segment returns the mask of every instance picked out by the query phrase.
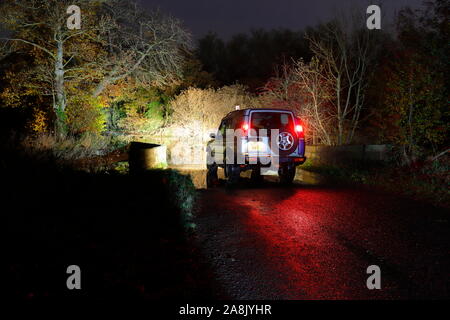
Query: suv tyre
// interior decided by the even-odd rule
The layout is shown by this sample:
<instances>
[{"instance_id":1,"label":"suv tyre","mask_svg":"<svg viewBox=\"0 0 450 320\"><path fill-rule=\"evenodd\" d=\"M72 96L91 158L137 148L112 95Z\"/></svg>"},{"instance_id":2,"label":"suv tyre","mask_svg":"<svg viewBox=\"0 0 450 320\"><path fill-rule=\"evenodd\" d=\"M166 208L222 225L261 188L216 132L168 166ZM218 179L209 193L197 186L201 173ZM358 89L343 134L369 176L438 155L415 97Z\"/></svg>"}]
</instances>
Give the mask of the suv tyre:
<instances>
[{"instance_id":1,"label":"suv tyre","mask_svg":"<svg viewBox=\"0 0 450 320\"><path fill-rule=\"evenodd\" d=\"M261 174L261 168L259 167L255 168L254 167L251 171L251 180L253 184L257 185L261 184L264 180L263 176Z\"/></svg>"},{"instance_id":2,"label":"suv tyre","mask_svg":"<svg viewBox=\"0 0 450 320\"><path fill-rule=\"evenodd\" d=\"M218 168L216 164L212 164L207 166L207 174L206 178L207 188L210 188L216 186L218 183L218 176L217 172Z\"/></svg>"},{"instance_id":3,"label":"suv tyre","mask_svg":"<svg viewBox=\"0 0 450 320\"><path fill-rule=\"evenodd\" d=\"M291 185L295 177L296 171L296 170L295 166L288 165L284 165L279 168L279 172L278 172L280 180L280 183L284 185Z\"/></svg>"},{"instance_id":4,"label":"suv tyre","mask_svg":"<svg viewBox=\"0 0 450 320\"><path fill-rule=\"evenodd\" d=\"M227 183L228 186L233 186L237 184L239 180L240 176L240 169L238 166L234 165L226 165L226 169Z\"/></svg>"}]
</instances>

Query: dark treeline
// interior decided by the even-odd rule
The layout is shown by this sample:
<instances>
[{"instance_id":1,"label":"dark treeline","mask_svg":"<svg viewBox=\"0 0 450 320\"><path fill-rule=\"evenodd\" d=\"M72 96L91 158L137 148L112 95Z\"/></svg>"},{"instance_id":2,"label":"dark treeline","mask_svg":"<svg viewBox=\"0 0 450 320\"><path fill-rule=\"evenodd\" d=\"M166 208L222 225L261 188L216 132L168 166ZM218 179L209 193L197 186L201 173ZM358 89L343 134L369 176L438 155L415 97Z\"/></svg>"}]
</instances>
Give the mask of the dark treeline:
<instances>
[{"instance_id":1,"label":"dark treeline","mask_svg":"<svg viewBox=\"0 0 450 320\"><path fill-rule=\"evenodd\" d=\"M205 70L214 75L217 80L219 85L228 85L238 82L247 86L250 90L254 91L262 86L273 76L277 66L295 59L303 58L308 61L312 56L308 42L305 38L305 34L301 31L283 30L265 30L259 29L252 31L248 34L241 33L234 36L228 41L223 40L213 33L207 35L199 40L196 54L203 65Z\"/></svg>"}]
</instances>

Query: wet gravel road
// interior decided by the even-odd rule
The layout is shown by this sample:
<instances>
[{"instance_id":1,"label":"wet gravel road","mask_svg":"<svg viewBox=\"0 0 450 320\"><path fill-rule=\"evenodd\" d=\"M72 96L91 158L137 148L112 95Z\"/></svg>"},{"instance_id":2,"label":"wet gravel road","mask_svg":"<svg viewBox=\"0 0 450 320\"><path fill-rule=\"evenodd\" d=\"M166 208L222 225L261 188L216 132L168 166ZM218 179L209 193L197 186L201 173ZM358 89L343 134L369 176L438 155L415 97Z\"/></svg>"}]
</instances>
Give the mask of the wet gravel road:
<instances>
[{"instance_id":1,"label":"wet gravel road","mask_svg":"<svg viewBox=\"0 0 450 320\"><path fill-rule=\"evenodd\" d=\"M244 182L240 187L232 190L220 187L203 191L201 195L202 208L195 221L198 226L198 240L205 258L212 266L223 298L234 299L399 299L450 298L450 235L449 212L393 195L352 188L317 186L302 186L282 187L275 183L266 181L262 186L256 188ZM381 270L381 290L368 290L366 286L367 268L371 265L378 265Z\"/></svg>"}]
</instances>

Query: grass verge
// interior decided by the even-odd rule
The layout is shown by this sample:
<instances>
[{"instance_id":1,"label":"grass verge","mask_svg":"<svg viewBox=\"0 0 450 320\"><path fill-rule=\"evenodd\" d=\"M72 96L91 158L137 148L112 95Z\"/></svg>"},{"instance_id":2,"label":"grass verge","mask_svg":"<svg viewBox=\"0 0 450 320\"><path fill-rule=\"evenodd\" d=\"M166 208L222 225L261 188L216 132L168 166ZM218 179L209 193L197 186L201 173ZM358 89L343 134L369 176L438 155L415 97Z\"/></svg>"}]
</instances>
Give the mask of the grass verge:
<instances>
[{"instance_id":1,"label":"grass verge","mask_svg":"<svg viewBox=\"0 0 450 320\"><path fill-rule=\"evenodd\" d=\"M5 234L8 244L4 252L7 263L6 280L1 289L5 296L22 299L77 297L89 299L129 298L146 299L191 299L212 297L211 280L208 266L202 262L199 251L190 239L194 226L191 219L195 208L196 192L189 177L172 170L151 170L138 175L129 175L125 165L120 164L119 170L82 171L72 167L73 162L63 162L51 152L26 152L19 143L1 144L0 178L4 187L0 197L3 206L2 215L6 225ZM66 270L69 265L78 265L81 269L82 290L69 291L66 286L67 275Z\"/></svg>"},{"instance_id":2,"label":"grass verge","mask_svg":"<svg viewBox=\"0 0 450 320\"><path fill-rule=\"evenodd\" d=\"M403 195L414 199L426 201L441 207L450 208L450 191L449 187L450 181L450 164L449 157L443 157L438 160L433 162L419 162L415 163L410 166L396 166L385 163L367 163L358 165L342 166L314 163L309 160L302 166L302 169L322 175L333 182L351 184L364 185Z\"/></svg>"}]
</instances>

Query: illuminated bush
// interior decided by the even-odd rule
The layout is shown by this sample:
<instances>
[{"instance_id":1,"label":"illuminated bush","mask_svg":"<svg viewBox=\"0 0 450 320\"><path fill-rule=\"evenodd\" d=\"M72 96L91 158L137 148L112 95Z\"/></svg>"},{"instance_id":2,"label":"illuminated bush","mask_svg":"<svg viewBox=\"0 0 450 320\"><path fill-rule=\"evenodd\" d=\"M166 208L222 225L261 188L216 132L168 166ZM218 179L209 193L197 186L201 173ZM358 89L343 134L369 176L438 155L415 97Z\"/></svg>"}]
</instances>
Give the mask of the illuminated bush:
<instances>
[{"instance_id":1,"label":"illuminated bush","mask_svg":"<svg viewBox=\"0 0 450 320\"><path fill-rule=\"evenodd\" d=\"M104 111L104 107L98 98L94 98L88 95L73 95L69 101L66 112L67 120L66 120L68 132L72 134L95 133L100 133L104 131L106 126L106 115Z\"/></svg>"},{"instance_id":2,"label":"illuminated bush","mask_svg":"<svg viewBox=\"0 0 450 320\"><path fill-rule=\"evenodd\" d=\"M163 126L164 122L164 110L162 105L158 101L154 101L137 108L136 107L132 108L128 107L126 112L127 116L122 118L118 121L119 129L128 132L151 133Z\"/></svg>"},{"instance_id":3,"label":"illuminated bush","mask_svg":"<svg viewBox=\"0 0 450 320\"><path fill-rule=\"evenodd\" d=\"M150 87L137 87L133 85L128 88L119 90L120 94L115 93L115 98L109 102L110 106L107 111L108 125L108 130L113 131L123 131L129 133L142 133L146 134L154 132L163 126L165 122L166 105L168 98L163 92L156 88Z\"/></svg>"},{"instance_id":4,"label":"illuminated bush","mask_svg":"<svg viewBox=\"0 0 450 320\"><path fill-rule=\"evenodd\" d=\"M62 160L73 160L98 156L100 152L106 152L112 148L111 143L111 138L102 136L95 133L85 133L76 138L72 136L67 136L62 139L52 134L43 133L27 137L20 142L24 152L34 157L38 155Z\"/></svg>"},{"instance_id":5,"label":"illuminated bush","mask_svg":"<svg viewBox=\"0 0 450 320\"><path fill-rule=\"evenodd\" d=\"M49 124L50 122L48 114L44 111L37 108L35 108L33 114L33 118L29 124L29 126L33 132L40 133L48 132L49 130Z\"/></svg>"},{"instance_id":6,"label":"illuminated bush","mask_svg":"<svg viewBox=\"0 0 450 320\"><path fill-rule=\"evenodd\" d=\"M171 126L186 129L190 133L195 134L204 133L212 129L217 129L221 120L225 115L234 110L236 105L239 105L241 109L248 108L254 104L255 100L251 95L247 93L244 86L237 85L227 86L217 89L206 89L190 88L184 91L170 102L171 112Z\"/></svg>"}]
</instances>

